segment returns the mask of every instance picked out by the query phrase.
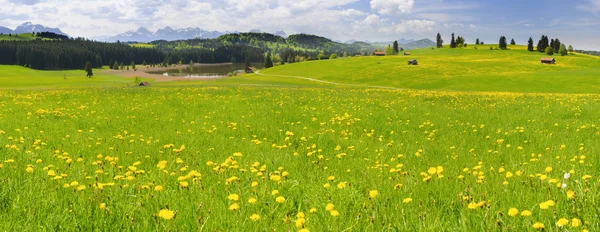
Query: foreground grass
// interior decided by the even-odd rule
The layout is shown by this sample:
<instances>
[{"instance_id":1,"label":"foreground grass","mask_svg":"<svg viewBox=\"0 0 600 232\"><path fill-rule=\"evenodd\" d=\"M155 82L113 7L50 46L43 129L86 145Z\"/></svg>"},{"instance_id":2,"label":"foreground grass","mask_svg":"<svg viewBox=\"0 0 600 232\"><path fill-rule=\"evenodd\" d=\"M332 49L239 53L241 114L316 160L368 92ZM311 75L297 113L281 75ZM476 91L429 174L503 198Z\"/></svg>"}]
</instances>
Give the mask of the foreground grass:
<instances>
[{"instance_id":1,"label":"foreground grass","mask_svg":"<svg viewBox=\"0 0 600 232\"><path fill-rule=\"evenodd\" d=\"M363 57L347 59L307 62L280 66L260 72L266 75L286 75L301 76L342 83L393 87L413 89L449 90L468 91L490 91L544 93L600 93L600 58L580 54L565 56L555 55L557 65L540 65L540 58L548 56L538 52L529 52L522 46L512 46L508 51L494 50L489 50L489 45L477 48L471 47L460 49L420 49L411 51L413 56ZM407 66L407 60L416 58L419 62L419 66Z\"/></svg>"},{"instance_id":2,"label":"foreground grass","mask_svg":"<svg viewBox=\"0 0 600 232\"><path fill-rule=\"evenodd\" d=\"M0 91L0 219L0 230L91 230L184 231L197 230L222 231L286 230L337 231L425 230L432 231L529 231L542 223L547 231L563 230L576 231L599 228L599 172L598 168L600 95L535 95L344 89L244 88L198 88L145 88L38 91ZM567 226L557 227L559 219L567 219Z\"/></svg>"}]
</instances>

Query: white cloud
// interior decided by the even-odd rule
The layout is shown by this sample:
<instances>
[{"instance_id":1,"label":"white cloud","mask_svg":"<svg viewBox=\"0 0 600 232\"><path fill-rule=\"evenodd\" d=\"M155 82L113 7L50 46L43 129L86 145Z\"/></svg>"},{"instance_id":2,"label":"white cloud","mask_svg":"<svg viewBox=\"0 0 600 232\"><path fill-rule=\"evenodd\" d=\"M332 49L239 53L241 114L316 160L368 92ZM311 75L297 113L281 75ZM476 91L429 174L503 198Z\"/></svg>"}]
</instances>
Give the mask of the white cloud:
<instances>
[{"instance_id":1,"label":"white cloud","mask_svg":"<svg viewBox=\"0 0 600 232\"><path fill-rule=\"evenodd\" d=\"M599 13L600 11L600 0L585 0L586 3L581 5L579 5L578 4L577 9L594 13Z\"/></svg>"},{"instance_id":2,"label":"white cloud","mask_svg":"<svg viewBox=\"0 0 600 232\"><path fill-rule=\"evenodd\" d=\"M395 32L402 33L412 32L420 34L433 31L433 29L436 23L434 21L426 20L403 20L396 26L395 31Z\"/></svg>"},{"instance_id":3,"label":"white cloud","mask_svg":"<svg viewBox=\"0 0 600 232\"><path fill-rule=\"evenodd\" d=\"M371 0L370 3L371 9L381 14L385 15L398 14L402 14L411 13L414 6L414 0Z\"/></svg>"}]
</instances>

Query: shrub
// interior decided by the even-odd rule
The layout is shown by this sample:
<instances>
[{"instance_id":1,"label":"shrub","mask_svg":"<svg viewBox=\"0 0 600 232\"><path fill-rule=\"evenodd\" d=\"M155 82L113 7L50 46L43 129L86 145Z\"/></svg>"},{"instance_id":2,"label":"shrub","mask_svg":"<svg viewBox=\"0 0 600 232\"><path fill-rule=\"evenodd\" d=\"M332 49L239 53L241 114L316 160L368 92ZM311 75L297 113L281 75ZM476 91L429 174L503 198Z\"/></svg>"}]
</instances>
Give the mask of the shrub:
<instances>
[{"instance_id":1,"label":"shrub","mask_svg":"<svg viewBox=\"0 0 600 232\"><path fill-rule=\"evenodd\" d=\"M331 55L329 59L336 59L338 57L337 54L335 54L335 53Z\"/></svg>"}]
</instances>

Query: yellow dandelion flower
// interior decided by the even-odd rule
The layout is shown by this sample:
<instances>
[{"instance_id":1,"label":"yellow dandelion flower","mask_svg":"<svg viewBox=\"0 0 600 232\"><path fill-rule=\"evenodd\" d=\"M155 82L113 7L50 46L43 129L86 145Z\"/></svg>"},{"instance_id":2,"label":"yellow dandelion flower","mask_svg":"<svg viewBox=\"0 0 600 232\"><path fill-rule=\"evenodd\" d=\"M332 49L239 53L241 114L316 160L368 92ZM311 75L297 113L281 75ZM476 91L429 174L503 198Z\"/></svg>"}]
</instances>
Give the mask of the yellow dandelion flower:
<instances>
[{"instance_id":1,"label":"yellow dandelion flower","mask_svg":"<svg viewBox=\"0 0 600 232\"><path fill-rule=\"evenodd\" d=\"M546 173L549 173L553 171L553 168L551 167L546 167L545 170Z\"/></svg>"},{"instance_id":2,"label":"yellow dandelion flower","mask_svg":"<svg viewBox=\"0 0 600 232\"><path fill-rule=\"evenodd\" d=\"M296 217L299 218L305 218L305 214L302 212L298 212L300 213L297 213Z\"/></svg>"},{"instance_id":3,"label":"yellow dandelion flower","mask_svg":"<svg viewBox=\"0 0 600 232\"><path fill-rule=\"evenodd\" d=\"M280 180L281 182L281 176L277 175L272 175L271 177L270 175L270 180L279 182Z\"/></svg>"},{"instance_id":4,"label":"yellow dandelion flower","mask_svg":"<svg viewBox=\"0 0 600 232\"><path fill-rule=\"evenodd\" d=\"M319 211L315 208L312 208L308 211L311 213L315 213Z\"/></svg>"},{"instance_id":5,"label":"yellow dandelion flower","mask_svg":"<svg viewBox=\"0 0 600 232\"><path fill-rule=\"evenodd\" d=\"M347 185L346 182L341 182L336 186L340 189L342 189L346 188Z\"/></svg>"},{"instance_id":6,"label":"yellow dandelion flower","mask_svg":"<svg viewBox=\"0 0 600 232\"><path fill-rule=\"evenodd\" d=\"M437 168L433 167L431 167L428 169L428 173L431 175L438 173L437 172Z\"/></svg>"},{"instance_id":7,"label":"yellow dandelion flower","mask_svg":"<svg viewBox=\"0 0 600 232\"><path fill-rule=\"evenodd\" d=\"M377 190L371 190L369 193L369 198L372 199L376 198L379 194Z\"/></svg>"},{"instance_id":8,"label":"yellow dandelion flower","mask_svg":"<svg viewBox=\"0 0 600 232\"><path fill-rule=\"evenodd\" d=\"M286 199L284 197L280 196L276 198L276 202L280 203L281 204L285 203Z\"/></svg>"},{"instance_id":9,"label":"yellow dandelion flower","mask_svg":"<svg viewBox=\"0 0 600 232\"><path fill-rule=\"evenodd\" d=\"M468 208L471 209L477 209L478 208L478 204L474 202L472 202L468 204Z\"/></svg>"},{"instance_id":10,"label":"yellow dandelion flower","mask_svg":"<svg viewBox=\"0 0 600 232\"><path fill-rule=\"evenodd\" d=\"M556 226L559 227L563 227L567 225L568 225L569 222L570 221L565 218L563 218L559 219L556 223Z\"/></svg>"},{"instance_id":11,"label":"yellow dandelion flower","mask_svg":"<svg viewBox=\"0 0 600 232\"><path fill-rule=\"evenodd\" d=\"M327 183L322 186L325 188L330 188L331 187L329 183Z\"/></svg>"},{"instance_id":12,"label":"yellow dandelion flower","mask_svg":"<svg viewBox=\"0 0 600 232\"><path fill-rule=\"evenodd\" d=\"M251 199L248 199L248 203L253 204L257 202L257 199L253 198L249 198Z\"/></svg>"},{"instance_id":13,"label":"yellow dandelion flower","mask_svg":"<svg viewBox=\"0 0 600 232\"><path fill-rule=\"evenodd\" d=\"M301 229L297 232L310 232L308 229L304 228L302 229Z\"/></svg>"},{"instance_id":14,"label":"yellow dandelion flower","mask_svg":"<svg viewBox=\"0 0 600 232\"><path fill-rule=\"evenodd\" d=\"M407 204L413 201L413 199L411 198L405 198L403 201L403 203Z\"/></svg>"},{"instance_id":15,"label":"yellow dandelion flower","mask_svg":"<svg viewBox=\"0 0 600 232\"><path fill-rule=\"evenodd\" d=\"M575 192L572 190L568 190L567 195L568 198L570 199L574 199L575 197Z\"/></svg>"},{"instance_id":16,"label":"yellow dandelion flower","mask_svg":"<svg viewBox=\"0 0 600 232\"><path fill-rule=\"evenodd\" d=\"M258 186L258 182L254 181L255 182L252 182L251 186L254 187Z\"/></svg>"},{"instance_id":17,"label":"yellow dandelion flower","mask_svg":"<svg viewBox=\"0 0 600 232\"><path fill-rule=\"evenodd\" d=\"M185 188L189 186L189 183L185 181L181 181L183 182L180 182L180 187Z\"/></svg>"},{"instance_id":18,"label":"yellow dandelion flower","mask_svg":"<svg viewBox=\"0 0 600 232\"><path fill-rule=\"evenodd\" d=\"M159 185L155 186L154 190L158 192L159 192L164 190L163 186Z\"/></svg>"},{"instance_id":19,"label":"yellow dandelion flower","mask_svg":"<svg viewBox=\"0 0 600 232\"><path fill-rule=\"evenodd\" d=\"M546 210L547 209L550 207L547 202L544 202L539 204L540 209Z\"/></svg>"},{"instance_id":20,"label":"yellow dandelion flower","mask_svg":"<svg viewBox=\"0 0 600 232\"><path fill-rule=\"evenodd\" d=\"M340 215L340 213L336 210L333 210L329 211L331 216L334 217L336 217Z\"/></svg>"},{"instance_id":21,"label":"yellow dandelion flower","mask_svg":"<svg viewBox=\"0 0 600 232\"><path fill-rule=\"evenodd\" d=\"M330 203L329 202L326 206L326 210L329 211L335 210L334 209L334 205Z\"/></svg>"},{"instance_id":22,"label":"yellow dandelion flower","mask_svg":"<svg viewBox=\"0 0 600 232\"><path fill-rule=\"evenodd\" d=\"M507 172L506 174L506 178L512 178L513 177L513 173L511 172Z\"/></svg>"},{"instance_id":23,"label":"yellow dandelion flower","mask_svg":"<svg viewBox=\"0 0 600 232\"><path fill-rule=\"evenodd\" d=\"M239 196L236 194L230 194L228 197L229 200L233 201L237 201L239 200Z\"/></svg>"},{"instance_id":24,"label":"yellow dandelion flower","mask_svg":"<svg viewBox=\"0 0 600 232\"><path fill-rule=\"evenodd\" d=\"M170 220L174 218L175 215L173 211L166 209L161 209L158 214L158 216L166 220Z\"/></svg>"},{"instance_id":25,"label":"yellow dandelion flower","mask_svg":"<svg viewBox=\"0 0 600 232\"><path fill-rule=\"evenodd\" d=\"M330 176L329 175L328 180L331 181L335 180L335 176Z\"/></svg>"},{"instance_id":26,"label":"yellow dandelion flower","mask_svg":"<svg viewBox=\"0 0 600 232\"><path fill-rule=\"evenodd\" d=\"M521 212L521 216L526 217L531 216L532 214L532 212L528 210L525 210Z\"/></svg>"},{"instance_id":27,"label":"yellow dandelion flower","mask_svg":"<svg viewBox=\"0 0 600 232\"><path fill-rule=\"evenodd\" d=\"M573 218L571 221L571 227L578 227L582 225L582 221L581 220L577 218Z\"/></svg>"},{"instance_id":28,"label":"yellow dandelion flower","mask_svg":"<svg viewBox=\"0 0 600 232\"><path fill-rule=\"evenodd\" d=\"M555 206L555 202L552 200L550 200L546 202L550 207L554 207Z\"/></svg>"},{"instance_id":29,"label":"yellow dandelion flower","mask_svg":"<svg viewBox=\"0 0 600 232\"><path fill-rule=\"evenodd\" d=\"M518 215L519 214L519 210L515 208L511 208L510 210L509 208L508 215L513 217Z\"/></svg>"},{"instance_id":30,"label":"yellow dandelion flower","mask_svg":"<svg viewBox=\"0 0 600 232\"><path fill-rule=\"evenodd\" d=\"M298 218L295 223L296 228L300 228L299 229L304 227L305 221L305 219L303 218Z\"/></svg>"},{"instance_id":31,"label":"yellow dandelion flower","mask_svg":"<svg viewBox=\"0 0 600 232\"><path fill-rule=\"evenodd\" d=\"M240 209L240 208L239 204L235 203L234 203L230 205L228 209L232 211L235 211Z\"/></svg>"},{"instance_id":32,"label":"yellow dandelion flower","mask_svg":"<svg viewBox=\"0 0 600 232\"><path fill-rule=\"evenodd\" d=\"M105 210L106 208L106 203L101 203L99 206L99 207L101 210Z\"/></svg>"},{"instance_id":33,"label":"yellow dandelion flower","mask_svg":"<svg viewBox=\"0 0 600 232\"><path fill-rule=\"evenodd\" d=\"M277 190L273 190L271 193L271 195L275 195L279 194L279 191Z\"/></svg>"},{"instance_id":34,"label":"yellow dandelion flower","mask_svg":"<svg viewBox=\"0 0 600 232\"><path fill-rule=\"evenodd\" d=\"M33 167L29 166L30 167L27 167L25 171L28 173L33 173L34 171Z\"/></svg>"},{"instance_id":35,"label":"yellow dandelion flower","mask_svg":"<svg viewBox=\"0 0 600 232\"><path fill-rule=\"evenodd\" d=\"M256 222L257 221L261 219L261 218L258 214L254 214L250 216L250 218L251 220Z\"/></svg>"},{"instance_id":36,"label":"yellow dandelion flower","mask_svg":"<svg viewBox=\"0 0 600 232\"><path fill-rule=\"evenodd\" d=\"M535 222L537 223L533 224L533 228L539 230L543 230L545 228L544 224L543 224L539 222Z\"/></svg>"}]
</instances>

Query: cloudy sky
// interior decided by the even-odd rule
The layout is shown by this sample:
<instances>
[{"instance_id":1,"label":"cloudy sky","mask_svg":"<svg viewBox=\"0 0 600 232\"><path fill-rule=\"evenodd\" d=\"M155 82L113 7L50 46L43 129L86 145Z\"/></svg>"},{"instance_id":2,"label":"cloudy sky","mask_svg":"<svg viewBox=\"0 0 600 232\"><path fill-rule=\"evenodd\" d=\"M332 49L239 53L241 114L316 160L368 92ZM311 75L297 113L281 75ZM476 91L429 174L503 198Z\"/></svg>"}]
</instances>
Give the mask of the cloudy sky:
<instances>
[{"instance_id":1,"label":"cloudy sky","mask_svg":"<svg viewBox=\"0 0 600 232\"><path fill-rule=\"evenodd\" d=\"M71 36L94 37L119 34L143 26L151 30L170 26L174 28L199 27L207 30L230 31L248 31L255 28L269 32L283 30L289 34L301 32L315 34L342 41L353 39L376 41L384 41L403 38L414 39L428 38L434 40L436 32L441 32L448 43L451 32L464 36L469 44L479 38L487 43L497 42L501 34L522 44L531 36L536 42L543 33L579 48L600 50L600 0L488 0L482 1L460 0L221 0L80 0L76 1L56 0L0 0L0 26L14 28L26 21L58 28Z\"/></svg>"}]
</instances>

